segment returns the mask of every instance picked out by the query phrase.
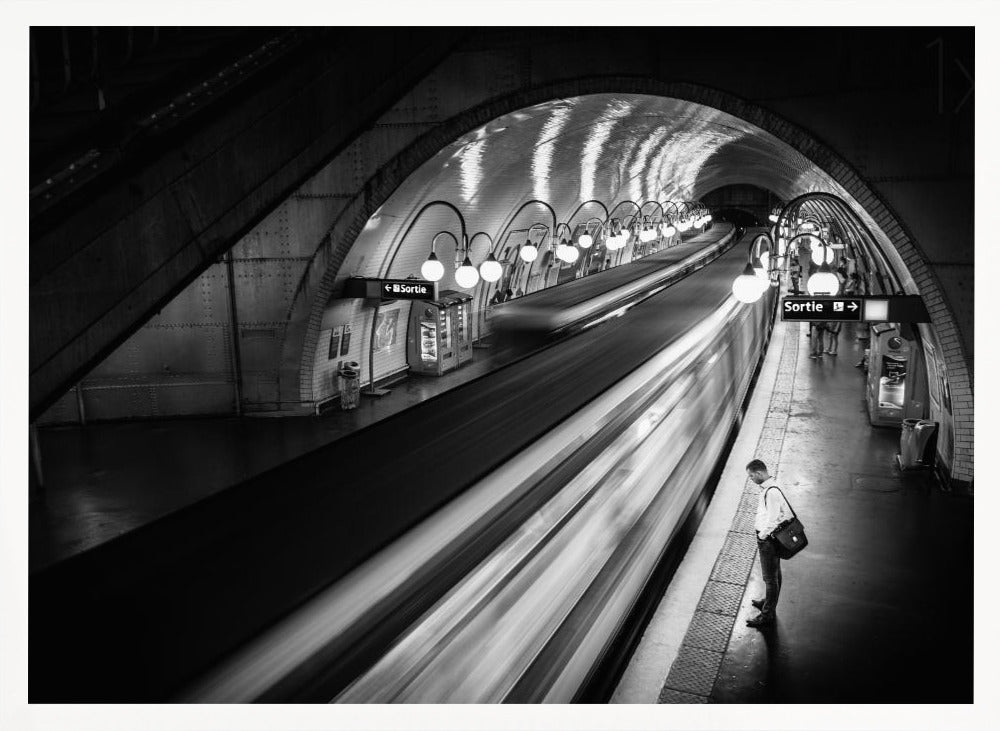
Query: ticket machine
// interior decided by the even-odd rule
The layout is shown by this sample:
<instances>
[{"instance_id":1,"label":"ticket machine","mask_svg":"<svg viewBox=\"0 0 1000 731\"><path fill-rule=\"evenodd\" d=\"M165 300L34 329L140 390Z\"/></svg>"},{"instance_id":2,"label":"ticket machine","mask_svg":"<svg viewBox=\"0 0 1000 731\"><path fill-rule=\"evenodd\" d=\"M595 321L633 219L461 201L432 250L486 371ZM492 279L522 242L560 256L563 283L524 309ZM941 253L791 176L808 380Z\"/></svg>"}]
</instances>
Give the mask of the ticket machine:
<instances>
[{"instance_id":1,"label":"ticket machine","mask_svg":"<svg viewBox=\"0 0 1000 731\"><path fill-rule=\"evenodd\" d=\"M407 359L411 374L442 375L472 359L471 328L471 294L446 290L439 293L437 301L417 301L412 304L407 332Z\"/></svg>"}]
</instances>

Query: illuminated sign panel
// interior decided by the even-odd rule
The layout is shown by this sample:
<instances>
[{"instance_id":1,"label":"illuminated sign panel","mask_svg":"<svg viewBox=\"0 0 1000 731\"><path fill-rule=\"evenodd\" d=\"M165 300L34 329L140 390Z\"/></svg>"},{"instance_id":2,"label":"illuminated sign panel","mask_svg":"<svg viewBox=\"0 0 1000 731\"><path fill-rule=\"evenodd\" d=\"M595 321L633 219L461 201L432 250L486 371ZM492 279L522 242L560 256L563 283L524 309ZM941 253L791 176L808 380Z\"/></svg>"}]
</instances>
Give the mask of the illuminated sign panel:
<instances>
[{"instance_id":1,"label":"illuminated sign panel","mask_svg":"<svg viewBox=\"0 0 1000 731\"><path fill-rule=\"evenodd\" d=\"M420 280L381 280L381 293L382 299L437 300L437 283Z\"/></svg>"},{"instance_id":2,"label":"illuminated sign panel","mask_svg":"<svg viewBox=\"0 0 1000 731\"><path fill-rule=\"evenodd\" d=\"M862 321L862 302L861 298L839 297L815 297L789 296L782 299L781 307L782 319L786 321Z\"/></svg>"},{"instance_id":3,"label":"illuminated sign panel","mask_svg":"<svg viewBox=\"0 0 1000 731\"><path fill-rule=\"evenodd\" d=\"M358 277L350 277L344 284L340 296L346 298L363 298L369 300L397 300L401 299L414 300L436 300L438 296L438 283L424 280L414 279L397 280L391 279L378 279Z\"/></svg>"},{"instance_id":4,"label":"illuminated sign panel","mask_svg":"<svg viewBox=\"0 0 1000 731\"><path fill-rule=\"evenodd\" d=\"M908 322L930 322L930 318L920 295L914 295L824 296L803 296L787 296L781 299L781 313L783 321L804 321L808 322L821 321Z\"/></svg>"}]
</instances>

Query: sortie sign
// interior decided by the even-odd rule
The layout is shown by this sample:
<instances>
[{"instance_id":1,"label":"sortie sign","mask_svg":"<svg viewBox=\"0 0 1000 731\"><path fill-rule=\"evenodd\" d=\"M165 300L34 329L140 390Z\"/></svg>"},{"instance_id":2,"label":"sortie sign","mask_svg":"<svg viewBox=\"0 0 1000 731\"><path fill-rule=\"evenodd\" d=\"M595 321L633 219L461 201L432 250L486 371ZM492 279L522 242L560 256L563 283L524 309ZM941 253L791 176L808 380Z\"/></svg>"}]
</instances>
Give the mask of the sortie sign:
<instances>
[{"instance_id":1,"label":"sortie sign","mask_svg":"<svg viewBox=\"0 0 1000 731\"><path fill-rule=\"evenodd\" d=\"M788 296L782 299L782 320L789 321L862 321L862 299L846 297L818 297Z\"/></svg>"},{"instance_id":2,"label":"sortie sign","mask_svg":"<svg viewBox=\"0 0 1000 731\"><path fill-rule=\"evenodd\" d=\"M381 299L437 300L437 283L423 280L381 280Z\"/></svg>"}]
</instances>

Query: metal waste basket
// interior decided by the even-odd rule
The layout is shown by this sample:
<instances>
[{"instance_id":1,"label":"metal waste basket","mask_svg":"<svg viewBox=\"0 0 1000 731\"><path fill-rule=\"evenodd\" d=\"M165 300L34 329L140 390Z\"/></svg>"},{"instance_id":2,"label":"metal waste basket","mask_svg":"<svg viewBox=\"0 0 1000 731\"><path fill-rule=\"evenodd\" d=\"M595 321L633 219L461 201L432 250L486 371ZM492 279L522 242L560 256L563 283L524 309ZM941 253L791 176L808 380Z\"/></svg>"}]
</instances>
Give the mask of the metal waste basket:
<instances>
[{"instance_id":1,"label":"metal waste basket","mask_svg":"<svg viewBox=\"0 0 1000 731\"><path fill-rule=\"evenodd\" d=\"M357 361L351 361L341 364L338 375L338 383L341 408L344 410L350 410L358 407L360 399L360 386L359 381L360 367Z\"/></svg>"},{"instance_id":2,"label":"metal waste basket","mask_svg":"<svg viewBox=\"0 0 1000 731\"><path fill-rule=\"evenodd\" d=\"M914 457L916 465L923 466L929 462L925 457L928 445L936 430L937 426L936 422L929 420L921 419L914 429ZM933 460L933 455L931 455L931 460Z\"/></svg>"},{"instance_id":3,"label":"metal waste basket","mask_svg":"<svg viewBox=\"0 0 1000 731\"><path fill-rule=\"evenodd\" d=\"M900 452L897 458L901 469L912 469L924 466L923 456L928 443L936 428L937 424L933 421L913 418L902 419L902 428L900 440Z\"/></svg>"}]
</instances>

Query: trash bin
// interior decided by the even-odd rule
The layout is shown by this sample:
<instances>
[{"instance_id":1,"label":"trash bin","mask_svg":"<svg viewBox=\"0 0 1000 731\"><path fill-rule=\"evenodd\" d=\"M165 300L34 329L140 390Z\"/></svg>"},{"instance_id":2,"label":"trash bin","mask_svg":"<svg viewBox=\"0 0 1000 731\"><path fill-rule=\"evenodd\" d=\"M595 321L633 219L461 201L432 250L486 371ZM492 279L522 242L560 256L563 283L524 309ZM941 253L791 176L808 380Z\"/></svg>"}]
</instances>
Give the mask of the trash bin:
<instances>
[{"instance_id":1,"label":"trash bin","mask_svg":"<svg viewBox=\"0 0 1000 731\"><path fill-rule=\"evenodd\" d=\"M355 408L359 405L360 397L360 390L359 381L360 367L358 363L354 361L350 361L341 365L338 375L338 383L341 408L344 410L350 410Z\"/></svg>"},{"instance_id":2,"label":"trash bin","mask_svg":"<svg viewBox=\"0 0 1000 731\"><path fill-rule=\"evenodd\" d=\"M933 454L929 460L924 460L928 445L936 430L937 423L930 420L921 419L914 428L914 460L916 464L922 466L933 461Z\"/></svg>"},{"instance_id":3,"label":"trash bin","mask_svg":"<svg viewBox=\"0 0 1000 731\"><path fill-rule=\"evenodd\" d=\"M901 469L910 469L917 466L916 436L915 429L921 420L914 418L907 418L902 420L902 428L900 440L900 451L897 457Z\"/></svg>"}]
</instances>

